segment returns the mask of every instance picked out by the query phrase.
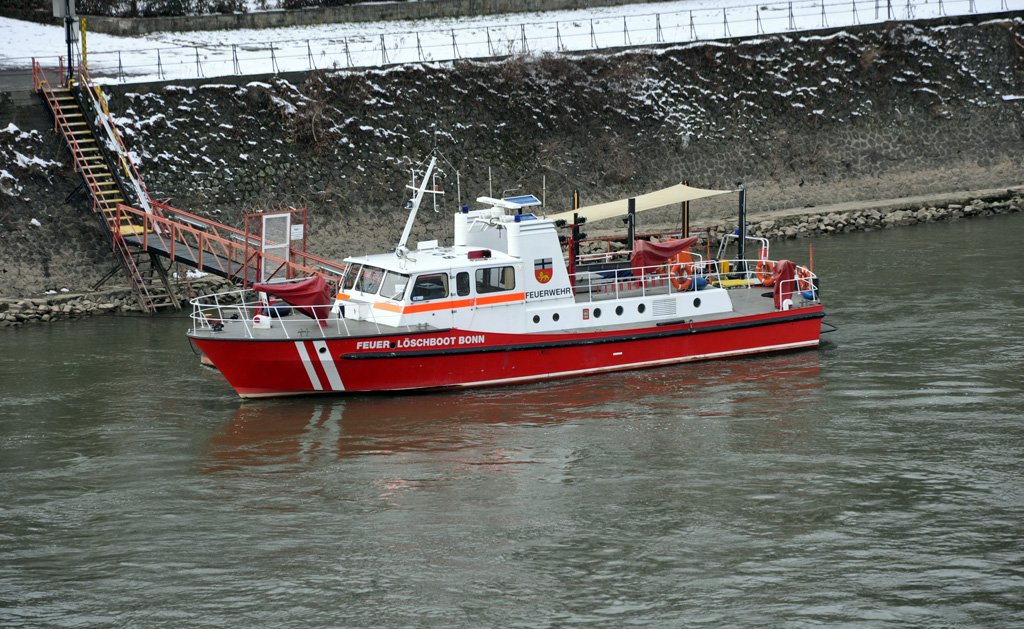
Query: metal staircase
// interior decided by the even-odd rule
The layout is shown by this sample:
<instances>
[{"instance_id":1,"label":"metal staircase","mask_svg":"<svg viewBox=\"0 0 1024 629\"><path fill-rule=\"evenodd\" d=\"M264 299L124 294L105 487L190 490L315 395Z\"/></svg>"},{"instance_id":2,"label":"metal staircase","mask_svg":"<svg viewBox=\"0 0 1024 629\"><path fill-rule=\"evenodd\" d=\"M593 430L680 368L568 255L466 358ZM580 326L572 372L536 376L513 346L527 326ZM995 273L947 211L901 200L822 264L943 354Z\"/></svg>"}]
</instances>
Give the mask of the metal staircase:
<instances>
[{"instance_id":1,"label":"metal staircase","mask_svg":"<svg viewBox=\"0 0 1024 629\"><path fill-rule=\"evenodd\" d=\"M166 309L180 310L181 306L158 252L140 250L126 241L126 237L138 235L148 228L134 214L119 212L118 207L127 203L143 208L147 213L152 212L148 194L130 159L111 118L106 110L101 91L93 85L84 71L79 71L77 80L68 86L51 84L42 68L34 61L33 70L35 87L45 100L53 116L56 130L62 134L71 152L75 169L80 172L93 202L93 210L98 214L119 265L126 275L140 309L151 314Z\"/></svg>"},{"instance_id":2,"label":"metal staircase","mask_svg":"<svg viewBox=\"0 0 1024 629\"><path fill-rule=\"evenodd\" d=\"M290 247L284 257L266 250L261 234L244 232L151 199L118 133L100 89L92 83L84 69L79 69L77 79L65 86L50 83L41 65L33 59L33 84L52 112L55 128L65 140L72 155L74 167L80 173L93 201L93 208L110 240L118 265L96 284L95 289L120 271L127 276L139 306L148 313L171 308L180 310L180 301L169 277L170 267L176 263L220 276L247 286L264 279L260 269L268 263L274 270L273 278L288 278L318 275L334 283L344 274L344 265L306 253L304 238L302 248ZM181 290L187 293L193 292L186 273L178 276ZM56 76L65 76L62 60ZM304 227L305 210L291 210L302 214Z\"/></svg>"}]
</instances>

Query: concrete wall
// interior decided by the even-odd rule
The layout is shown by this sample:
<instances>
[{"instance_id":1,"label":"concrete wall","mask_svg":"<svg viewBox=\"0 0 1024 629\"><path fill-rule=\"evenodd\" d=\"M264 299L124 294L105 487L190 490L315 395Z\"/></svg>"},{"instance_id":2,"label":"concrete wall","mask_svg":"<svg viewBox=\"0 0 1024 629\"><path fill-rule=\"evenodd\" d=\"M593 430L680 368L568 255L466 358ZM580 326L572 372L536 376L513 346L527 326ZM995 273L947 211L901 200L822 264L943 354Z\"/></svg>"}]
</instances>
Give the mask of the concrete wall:
<instances>
[{"instance_id":1,"label":"concrete wall","mask_svg":"<svg viewBox=\"0 0 1024 629\"><path fill-rule=\"evenodd\" d=\"M299 10L258 12L239 14L146 18L117 18L94 16L88 18L88 24L91 31L121 35L137 35L161 31L187 31L277 27L390 20L411 20L428 18L469 16L573 9L632 4L642 0L421 0L414 2L383 2Z\"/></svg>"}]
</instances>

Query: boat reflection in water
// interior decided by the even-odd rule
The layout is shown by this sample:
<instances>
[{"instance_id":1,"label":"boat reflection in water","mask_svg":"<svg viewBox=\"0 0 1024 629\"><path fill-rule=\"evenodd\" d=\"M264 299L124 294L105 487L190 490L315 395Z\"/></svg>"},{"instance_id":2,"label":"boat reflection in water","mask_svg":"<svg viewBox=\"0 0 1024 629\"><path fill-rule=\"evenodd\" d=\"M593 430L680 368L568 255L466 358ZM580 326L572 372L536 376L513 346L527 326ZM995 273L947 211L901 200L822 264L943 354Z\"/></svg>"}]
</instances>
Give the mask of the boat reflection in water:
<instances>
[{"instance_id":1,"label":"boat reflection in water","mask_svg":"<svg viewBox=\"0 0 1024 629\"><path fill-rule=\"evenodd\" d=\"M479 464L513 462L502 449L509 439L523 440L523 429L578 425L609 425L660 417L676 422L739 418L764 421L765 433L788 422L800 410L815 407L822 382L816 353L799 352L766 357L719 361L513 387L420 395L297 398L241 404L230 422L209 441L207 472L238 470L251 466L300 464L318 459L417 452L461 452Z\"/></svg>"}]
</instances>

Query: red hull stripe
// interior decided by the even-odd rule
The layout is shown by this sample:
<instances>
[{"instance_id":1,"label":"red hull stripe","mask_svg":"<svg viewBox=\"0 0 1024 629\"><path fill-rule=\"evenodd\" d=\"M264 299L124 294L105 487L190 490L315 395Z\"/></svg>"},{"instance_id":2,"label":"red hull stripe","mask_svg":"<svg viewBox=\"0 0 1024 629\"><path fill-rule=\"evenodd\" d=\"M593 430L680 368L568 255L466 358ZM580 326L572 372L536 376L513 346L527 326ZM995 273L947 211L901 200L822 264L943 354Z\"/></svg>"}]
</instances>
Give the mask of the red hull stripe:
<instances>
[{"instance_id":1,"label":"red hull stripe","mask_svg":"<svg viewBox=\"0 0 1024 629\"><path fill-rule=\"evenodd\" d=\"M296 341L294 344L297 350L313 389L317 391L322 391L323 387L317 374L303 341Z\"/></svg>"},{"instance_id":2,"label":"red hull stripe","mask_svg":"<svg viewBox=\"0 0 1024 629\"><path fill-rule=\"evenodd\" d=\"M576 376L629 370L716 359L763 353L778 352L818 346L820 341L815 340L750 348L745 349L692 355L662 359L613 365L576 370L568 370L527 376L476 381L443 386L437 389L450 388L468 388L540 381L554 379L559 379Z\"/></svg>"}]
</instances>

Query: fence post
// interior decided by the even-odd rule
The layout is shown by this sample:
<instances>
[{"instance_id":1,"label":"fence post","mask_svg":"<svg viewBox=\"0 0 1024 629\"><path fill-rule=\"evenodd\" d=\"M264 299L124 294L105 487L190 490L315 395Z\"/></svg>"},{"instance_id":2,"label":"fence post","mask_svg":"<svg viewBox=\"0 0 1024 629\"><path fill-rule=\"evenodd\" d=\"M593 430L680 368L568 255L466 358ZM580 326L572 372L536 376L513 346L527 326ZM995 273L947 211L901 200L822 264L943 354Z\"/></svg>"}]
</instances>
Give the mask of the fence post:
<instances>
[{"instance_id":1,"label":"fence post","mask_svg":"<svg viewBox=\"0 0 1024 629\"><path fill-rule=\"evenodd\" d=\"M270 47L272 66L275 75L279 73L279 69L277 64L276 59L275 51L273 43L271 41Z\"/></svg>"},{"instance_id":2,"label":"fence post","mask_svg":"<svg viewBox=\"0 0 1024 629\"><path fill-rule=\"evenodd\" d=\"M723 27L724 37L729 37L731 36L727 20L727 10L723 7Z\"/></svg>"},{"instance_id":3,"label":"fence post","mask_svg":"<svg viewBox=\"0 0 1024 629\"><path fill-rule=\"evenodd\" d=\"M349 45L346 36L343 40L344 50L346 58L347 67L352 67L352 60Z\"/></svg>"},{"instance_id":4,"label":"fence post","mask_svg":"<svg viewBox=\"0 0 1024 629\"><path fill-rule=\"evenodd\" d=\"M693 10L689 11L690 32L691 40L696 40L697 38L693 16Z\"/></svg>"},{"instance_id":5,"label":"fence post","mask_svg":"<svg viewBox=\"0 0 1024 629\"><path fill-rule=\"evenodd\" d=\"M632 45L629 37L627 25L627 21L625 16L623 16L623 27L624 45L627 46Z\"/></svg>"},{"instance_id":6,"label":"fence post","mask_svg":"<svg viewBox=\"0 0 1024 629\"><path fill-rule=\"evenodd\" d=\"M457 45L454 29L451 30L451 35L453 51L453 58L456 59L460 58L460 54Z\"/></svg>"},{"instance_id":7,"label":"fence post","mask_svg":"<svg viewBox=\"0 0 1024 629\"><path fill-rule=\"evenodd\" d=\"M821 6L821 27L826 28L828 27L825 4L824 0L823 0Z\"/></svg>"},{"instance_id":8,"label":"fence post","mask_svg":"<svg viewBox=\"0 0 1024 629\"><path fill-rule=\"evenodd\" d=\"M234 73L237 75L241 75L240 64L237 55L237 46L234 44L232 44L232 49L233 65Z\"/></svg>"},{"instance_id":9,"label":"fence post","mask_svg":"<svg viewBox=\"0 0 1024 629\"><path fill-rule=\"evenodd\" d=\"M124 80L123 73L123 69L121 56L121 52L118 51L118 78L121 82Z\"/></svg>"},{"instance_id":10,"label":"fence post","mask_svg":"<svg viewBox=\"0 0 1024 629\"><path fill-rule=\"evenodd\" d=\"M907 0L906 10L907 14L907 19L914 19L914 8L911 0Z\"/></svg>"},{"instance_id":11,"label":"fence post","mask_svg":"<svg viewBox=\"0 0 1024 629\"><path fill-rule=\"evenodd\" d=\"M760 19L760 8L755 6L756 24L756 31L759 35L764 33L761 17Z\"/></svg>"},{"instance_id":12,"label":"fence post","mask_svg":"<svg viewBox=\"0 0 1024 629\"><path fill-rule=\"evenodd\" d=\"M976 13L976 7L975 0L970 0L970 12L972 13Z\"/></svg>"},{"instance_id":13,"label":"fence post","mask_svg":"<svg viewBox=\"0 0 1024 629\"><path fill-rule=\"evenodd\" d=\"M789 30L796 30L794 17L793 10L793 6L792 1L788 3Z\"/></svg>"},{"instance_id":14,"label":"fence post","mask_svg":"<svg viewBox=\"0 0 1024 629\"><path fill-rule=\"evenodd\" d=\"M656 14L656 41L659 43L663 43L664 41L663 33L660 21L660 14Z\"/></svg>"},{"instance_id":15,"label":"fence post","mask_svg":"<svg viewBox=\"0 0 1024 629\"><path fill-rule=\"evenodd\" d=\"M889 21L893 20L894 15L893 14L892 4L892 0L886 0L887 4L887 18ZM973 4L973 0L972 0L972 4Z\"/></svg>"},{"instance_id":16,"label":"fence post","mask_svg":"<svg viewBox=\"0 0 1024 629\"><path fill-rule=\"evenodd\" d=\"M157 49L158 61L157 63L158 75L161 80L165 77L164 76L161 59L160 50L161 49Z\"/></svg>"},{"instance_id":17,"label":"fence post","mask_svg":"<svg viewBox=\"0 0 1024 629\"><path fill-rule=\"evenodd\" d=\"M490 34L489 27L487 27L486 30L487 42L489 54L491 57L495 56L492 45L492 42Z\"/></svg>"},{"instance_id":18,"label":"fence post","mask_svg":"<svg viewBox=\"0 0 1024 629\"><path fill-rule=\"evenodd\" d=\"M530 51L528 44L527 37L525 29L525 24L521 24L521 42L523 55L529 53Z\"/></svg>"},{"instance_id":19,"label":"fence post","mask_svg":"<svg viewBox=\"0 0 1024 629\"><path fill-rule=\"evenodd\" d=\"M597 44L596 39L595 30L594 32L593 18L590 21L590 32L592 49L598 49L599 47Z\"/></svg>"},{"instance_id":20,"label":"fence post","mask_svg":"<svg viewBox=\"0 0 1024 629\"><path fill-rule=\"evenodd\" d=\"M859 22L857 13L857 9L856 0L852 0L851 5L852 3L852 9L853 21L855 25L860 23Z\"/></svg>"},{"instance_id":21,"label":"fence post","mask_svg":"<svg viewBox=\"0 0 1024 629\"><path fill-rule=\"evenodd\" d=\"M420 61L424 61L424 57L421 44L420 35L418 31L416 34L417 48L418 58Z\"/></svg>"},{"instance_id":22,"label":"fence post","mask_svg":"<svg viewBox=\"0 0 1024 629\"><path fill-rule=\"evenodd\" d=\"M386 65L389 63L388 60L386 48L385 38L382 33L380 36L380 42L382 57L381 65Z\"/></svg>"},{"instance_id":23,"label":"fence post","mask_svg":"<svg viewBox=\"0 0 1024 629\"><path fill-rule=\"evenodd\" d=\"M556 49L560 52L565 50L565 48L561 36L559 23L556 22Z\"/></svg>"},{"instance_id":24,"label":"fence post","mask_svg":"<svg viewBox=\"0 0 1024 629\"><path fill-rule=\"evenodd\" d=\"M197 76L200 77L204 76L202 72L198 50L197 46L194 47L195 55L197 72Z\"/></svg>"},{"instance_id":25,"label":"fence post","mask_svg":"<svg viewBox=\"0 0 1024 629\"><path fill-rule=\"evenodd\" d=\"M311 50L310 42L307 39L307 51L310 68L310 70L317 70L315 63Z\"/></svg>"}]
</instances>

